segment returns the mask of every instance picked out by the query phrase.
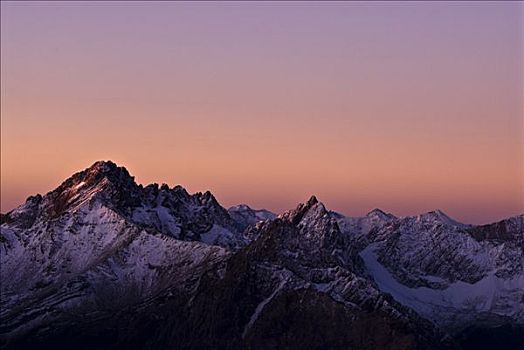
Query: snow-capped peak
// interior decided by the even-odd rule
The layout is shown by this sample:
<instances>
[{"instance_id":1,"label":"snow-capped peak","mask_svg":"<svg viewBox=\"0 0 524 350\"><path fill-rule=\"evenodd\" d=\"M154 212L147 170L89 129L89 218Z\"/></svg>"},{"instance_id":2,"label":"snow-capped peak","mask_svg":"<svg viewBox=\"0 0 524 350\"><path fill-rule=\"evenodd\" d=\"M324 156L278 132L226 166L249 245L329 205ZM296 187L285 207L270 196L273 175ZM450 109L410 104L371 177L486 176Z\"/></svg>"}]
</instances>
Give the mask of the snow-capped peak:
<instances>
[{"instance_id":1,"label":"snow-capped peak","mask_svg":"<svg viewBox=\"0 0 524 350\"><path fill-rule=\"evenodd\" d=\"M82 171L76 173L63 182L57 189L47 194L48 195L73 197L77 194L82 193L89 193L90 195L112 188L114 191L125 192L129 194L137 190L138 186L125 167L120 167L110 161L97 161L88 168Z\"/></svg>"},{"instance_id":2,"label":"snow-capped peak","mask_svg":"<svg viewBox=\"0 0 524 350\"><path fill-rule=\"evenodd\" d=\"M262 221L269 220L276 218L276 214L264 209L254 209L245 204L238 204L240 205L233 206L228 209L228 212L232 219L236 221L239 227L242 231L248 227Z\"/></svg>"},{"instance_id":3,"label":"snow-capped peak","mask_svg":"<svg viewBox=\"0 0 524 350\"><path fill-rule=\"evenodd\" d=\"M33 196L18 208L0 217L0 297L2 326L0 339L33 339L26 334L37 334L37 343L46 336L54 343L60 336L78 332L80 343L87 335L122 324L136 326L114 336L121 340L132 334L147 334L146 345L153 348L184 343L180 341L149 343L161 334L173 335L196 331L189 344L201 349L216 344L216 334L228 335L227 343L242 348L258 347L241 339L262 339L273 331L274 320L292 319L296 312L310 316L291 325L298 330L290 339L304 338L303 328L312 329L334 329L336 343L325 342L314 347L325 348L338 343L344 332L354 330L347 345L372 344L378 339L384 347L409 338L382 338L407 328L410 339L418 338L422 331L437 332L430 323L416 316L415 312L451 330L468 327L478 320L496 325L500 322L524 323L524 260L522 253L524 238L524 215L481 226L462 225L439 210L399 219L377 208L362 217L346 217L328 210L315 196L275 219L275 214L243 204L225 210L210 192L190 194L181 186L170 187L166 184L137 185L126 169L108 161L101 161L69 178L56 189L43 196ZM410 342L413 348L453 348L418 344ZM219 314L207 319L209 309L218 310ZM142 347L133 335L131 341L135 347ZM202 320L213 325L202 330ZM443 339L441 332L432 334L435 339ZM192 342L208 334L202 343ZM370 323L377 326L367 333ZM142 324L153 333L140 328ZM238 304L246 307L239 312Z\"/></svg>"},{"instance_id":4,"label":"snow-capped peak","mask_svg":"<svg viewBox=\"0 0 524 350\"><path fill-rule=\"evenodd\" d=\"M246 211L253 210L252 208L245 204L237 204L239 205L232 206L227 210L238 211Z\"/></svg>"},{"instance_id":5,"label":"snow-capped peak","mask_svg":"<svg viewBox=\"0 0 524 350\"><path fill-rule=\"evenodd\" d=\"M440 209L437 209L417 216L417 221L420 221L430 223L441 223L446 225L457 226L461 227L464 226L468 226L455 220L450 217Z\"/></svg>"},{"instance_id":6,"label":"snow-capped peak","mask_svg":"<svg viewBox=\"0 0 524 350\"><path fill-rule=\"evenodd\" d=\"M323 203L319 202L317 198L313 194L306 203L302 203L298 205L296 209L288 211L279 216L281 218L289 221L295 225L299 224L304 218L310 221L312 217L314 219L329 215Z\"/></svg>"},{"instance_id":7,"label":"snow-capped peak","mask_svg":"<svg viewBox=\"0 0 524 350\"><path fill-rule=\"evenodd\" d=\"M366 214L366 217L371 218L376 218L385 221L397 219L396 218L393 214L387 213L381 210L382 209L375 208Z\"/></svg>"}]
</instances>

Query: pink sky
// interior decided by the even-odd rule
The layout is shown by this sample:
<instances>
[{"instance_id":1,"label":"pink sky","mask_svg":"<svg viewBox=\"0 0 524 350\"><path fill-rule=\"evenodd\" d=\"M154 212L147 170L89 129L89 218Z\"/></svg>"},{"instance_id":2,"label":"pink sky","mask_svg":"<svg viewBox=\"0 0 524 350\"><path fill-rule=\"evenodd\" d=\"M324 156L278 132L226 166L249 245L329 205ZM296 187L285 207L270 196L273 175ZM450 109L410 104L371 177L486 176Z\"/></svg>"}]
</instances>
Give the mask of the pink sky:
<instances>
[{"instance_id":1,"label":"pink sky","mask_svg":"<svg viewBox=\"0 0 524 350\"><path fill-rule=\"evenodd\" d=\"M412 2L406 3L304 2L274 3L84 2L1 2L1 212L7 211L22 203L28 195L53 190L63 179L101 159L109 159L127 167L140 183L182 184L190 191L211 190L224 206L243 203L280 212L315 194L331 209L350 215L361 215L377 206L398 215L411 215L438 208L467 223L485 223L524 212L523 45L524 20L523 3L476 3Z\"/></svg>"}]
</instances>

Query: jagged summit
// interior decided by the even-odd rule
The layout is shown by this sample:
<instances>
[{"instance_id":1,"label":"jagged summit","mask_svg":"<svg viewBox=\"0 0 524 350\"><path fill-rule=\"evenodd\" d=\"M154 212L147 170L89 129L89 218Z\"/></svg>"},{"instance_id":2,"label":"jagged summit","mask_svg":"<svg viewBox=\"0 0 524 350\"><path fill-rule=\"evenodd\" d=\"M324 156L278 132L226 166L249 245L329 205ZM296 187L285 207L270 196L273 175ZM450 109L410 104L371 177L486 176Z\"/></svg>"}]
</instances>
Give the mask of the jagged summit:
<instances>
[{"instance_id":1,"label":"jagged summit","mask_svg":"<svg viewBox=\"0 0 524 350\"><path fill-rule=\"evenodd\" d=\"M107 161L98 161L94 163L86 169L72 176L79 175L88 178L93 178L106 177L110 179L130 179L134 181L134 177L130 175L127 169L122 166L120 166L109 160Z\"/></svg>"},{"instance_id":2,"label":"jagged summit","mask_svg":"<svg viewBox=\"0 0 524 350\"><path fill-rule=\"evenodd\" d=\"M97 172L105 172L117 169L118 168L117 164L110 160L101 160L93 163L87 170Z\"/></svg>"},{"instance_id":3,"label":"jagged summit","mask_svg":"<svg viewBox=\"0 0 524 350\"><path fill-rule=\"evenodd\" d=\"M88 168L76 173L67 179L53 191L49 192L43 197L41 210L46 217L57 218L63 214L77 209L84 204L99 202L106 206L116 210L127 207L139 205L141 188L136 183L125 167L120 167L110 161L97 161Z\"/></svg>"},{"instance_id":4,"label":"jagged summit","mask_svg":"<svg viewBox=\"0 0 524 350\"><path fill-rule=\"evenodd\" d=\"M315 196L311 196L307 202L299 204L296 209L288 211L279 217L285 225L291 224L294 228L293 234L288 237L293 244L298 244L302 249L310 251L317 251L318 258L329 256L338 256L338 252L343 251L343 236L337 221L337 217L328 210ZM323 252L318 251L320 248Z\"/></svg>"},{"instance_id":5,"label":"jagged summit","mask_svg":"<svg viewBox=\"0 0 524 350\"><path fill-rule=\"evenodd\" d=\"M318 203L319 202L316 196L314 195L312 195L307 202L308 207L309 206L312 206Z\"/></svg>"},{"instance_id":6,"label":"jagged summit","mask_svg":"<svg viewBox=\"0 0 524 350\"><path fill-rule=\"evenodd\" d=\"M245 240L241 237L242 228L219 203L210 191L200 192L191 195L180 185L171 188L166 184L159 185L155 183L146 186L138 185L125 167L119 166L111 161L97 161L89 167L71 176L55 189L44 196L39 195L31 197L21 206L2 216L2 222L11 222L21 228L28 229L40 223L45 223L51 220L60 220L64 221L73 216L88 215L95 217L104 213L115 213L123 220L153 233L159 233L182 240L194 240L231 248L243 245Z\"/></svg>"},{"instance_id":7,"label":"jagged summit","mask_svg":"<svg viewBox=\"0 0 524 350\"><path fill-rule=\"evenodd\" d=\"M75 193L84 192L89 189L92 192L100 192L111 187L115 189L134 192L138 187L134 180L134 177L130 175L126 168L118 166L113 161L97 161L87 168L74 174L63 182L59 187L47 194L48 195L58 195L65 192Z\"/></svg>"},{"instance_id":8,"label":"jagged summit","mask_svg":"<svg viewBox=\"0 0 524 350\"><path fill-rule=\"evenodd\" d=\"M280 217L291 222L296 225L300 222L307 217L322 217L328 213L323 203L319 202L317 198L313 194L306 203L301 203L294 209L283 213Z\"/></svg>"}]
</instances>

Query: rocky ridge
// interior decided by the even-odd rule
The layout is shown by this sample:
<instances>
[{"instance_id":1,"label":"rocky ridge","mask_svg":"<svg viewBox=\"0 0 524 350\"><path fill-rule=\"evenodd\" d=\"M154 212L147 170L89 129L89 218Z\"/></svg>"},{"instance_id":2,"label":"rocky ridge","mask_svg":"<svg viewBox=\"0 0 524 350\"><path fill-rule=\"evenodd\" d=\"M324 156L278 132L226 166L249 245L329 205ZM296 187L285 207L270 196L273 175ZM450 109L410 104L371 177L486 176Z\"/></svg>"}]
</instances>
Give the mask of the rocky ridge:
<instances>
[{"instance_id":1,"label":"rocky ridge","mask_svg":"<svg viewBox=\"0 0 524 350\"><path fill-rule=\"evenodd\" d=\"M0 343L5 347L28 348L39 346L101 348L238 348L297 348L309 344L311 348L400 349L452 348L469 344L468 336L458 335L458 344L450 336L463 329L465 335L476 334L472 327L479 325L493 327L524 324L524 279L523 275L524 215L481 226L463 225L438 210L413 217L397 218L378 209L358 218L347 217L329 210L313 196L310 200L279 216L243 205L224 209L210 192L190 194L181 186L137 185L126 169L111 162L99 162L74 175L48 194L29 197L26 203L1 217L0 247L1 279Z\"/></svg>"}]
</instances>

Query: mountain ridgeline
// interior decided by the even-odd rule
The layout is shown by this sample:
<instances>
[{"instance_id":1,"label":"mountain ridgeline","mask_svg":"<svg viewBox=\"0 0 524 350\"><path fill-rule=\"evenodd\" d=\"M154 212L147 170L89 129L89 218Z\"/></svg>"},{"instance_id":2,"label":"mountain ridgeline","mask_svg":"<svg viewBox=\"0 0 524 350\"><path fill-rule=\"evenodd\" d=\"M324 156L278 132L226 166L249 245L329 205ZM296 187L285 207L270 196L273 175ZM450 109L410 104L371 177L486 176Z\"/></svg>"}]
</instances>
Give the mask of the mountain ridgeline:
<instances>
[{"instance_id":1,"label":"mountain ridgeline","mask_svg":"<svg viewBox=\"0 0 524 350\"><path fill-rule=\"evenodd\" d=\"M0 348L11 349L51 348L56 349L479 349L486 348L524 349L524 214L487 225L476 226L459 223L438 210L416 216L398 218L377 208L363 217L347 217L329 210L313 196L306 202L278 216L266 210L256 210L244 205L224 209L210 192L190 194L181 186L138 185L126 169L108 161L101 161L72 176L50 193L30 197L21 206L1 216L0 247Z\"/></svg>"}]
</instances>

